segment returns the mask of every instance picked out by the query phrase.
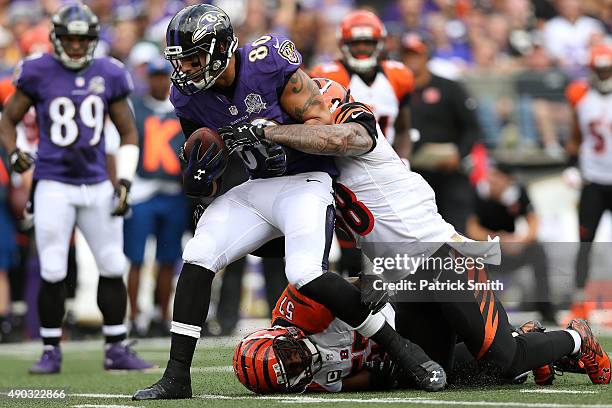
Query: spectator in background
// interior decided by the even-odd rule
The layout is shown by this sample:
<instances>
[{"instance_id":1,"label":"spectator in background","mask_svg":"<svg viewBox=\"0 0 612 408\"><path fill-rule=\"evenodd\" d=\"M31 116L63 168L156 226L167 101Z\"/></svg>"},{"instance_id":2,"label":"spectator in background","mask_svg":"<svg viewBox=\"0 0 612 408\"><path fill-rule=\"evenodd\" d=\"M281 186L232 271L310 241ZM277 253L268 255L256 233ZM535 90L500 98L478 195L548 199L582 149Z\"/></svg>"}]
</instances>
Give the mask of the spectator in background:
<instances>
[{"instance_id":1,"label":"spectator in background","mask_svg":"<svg viewBox=\"0 0 612 408\"><path fill-rule=\"evenodd\" d=\"M412 126L420 132L420 139L415 145L411 163L415 171L419 172L432 187L436 195L436 200L440 214L458 230L464 232L468 216L472 213L473 193L466 174L462 169L462 161L470 154L475 141L480 139L481 131L476 118L476 103L457 82L442 78L432 73L427 65L430 55L430 48L420 36L409 34L402 39L402 60L415 75L415 89L411 97L411 110Z\"/></svg>"},{"instance_id":2,"label":"spectator in background","mask_svg":"<svg viewBox=\"0 0 612 408\"><path fill-rule=\"evenodd\" d=\"M573 130L566 146L568 155L578 162L583 181L578 211L580 246L576 263L575 288L572 301L571 318L582 318L587 319L590 312L594 307L594 302L586 300L585 290L590 268L589 258L595 234L604 211L612 209L612 44L599 44L591 48L589 60L590 75L588 81L575 81L567 88L567 98L573 108Z\"/></svg>"},{"instance_id":3,"label":"spectator in background","mask_svg":"<svg viewBox=\"0 0 612 408\"><path fill-rule=\"evenodd\" d=\"M568 119L571 115L565 102L564 91L569 81L564 71L554 66L546 51L539 42L535 41L532 47L525 55L523 60L526 69L514 77L516 91L518 95L519 122L522 138L536 145L540 142L547 154L552 157L559 158L563 156L563 150L559 141L566 139L567 133L563 135L563 130L568 131L569 126Z\"/></svg>"},{"instance_id":4,"label":"spectator in background","mask_svg":"<svg viewBox=\"0 0 612 408\"><path fill-rule=\"evenodd\" d=\"M587 61L589 47L600 39L605 33L603 25L597 20L583 14L581 0L556 0L555 4L558 15L547 22L543 29L543 43L545 48L555 61L560 66L574 79L584 74L583 68Z\"/></svg>"},{"instance_id":5,"label":"spectator in background","mask_svg":"<svg viewBox=\"0 0 612 408\"><path fill-rule=\"evenodd\" d=\"M556 324L555 310L550 300L549 291L549 275L547 258L543 247L537 241L538 226L539 220L532 206L524 186L518 183L508 166L499 165L489 169L488 177L477 185L474 212L468 219L467 228L467 236L475 240L486 240L490 237L497 236L501 238L503 257L502 267L504 272L512 271L524 266L530 266L533 270L535 285L535 292L531 299L535 307L540 313L543 321ZM516 229L516 223L521 217L525 219L528 225L526 233L519 233Z\"/></svg>"},{"instance_id":6,"label":"spectator in background","mask_svg":"<svg viewBox=\"0 0 612 408\"><path fill-rule=\"evenodd\" d=\"M13 256L16 249L16 243L15 241L16 231L13 217L10 210L9 199L9 189L10 179L8 169L8 157L4 149L0 149L0 342L8 342L11 331L10 309L11 303L11 296L9 282L8 272L13 262Z\"/></svg>"},{"instance_id":7,"label":"spectator in background","mask_svg":"<svg viewBox=\"0 0 612 408\"><path fill-rule=\"evenodd\" d=\"M169 333L169 302L172 290L172 281L176 264L180 261L182 252L181 239L188 226L187 211L187 202L182 190L178 152L184 140L179 122L174 113L169 97L171 66L161 58L148 63L148 95L132 98L141 151L136 176L131 187L132 215L126 218L124 225L124 251L131 264L128 277L128 292L130 303L130 319L137 334L142 335L146 334L148 322L147 316L139 315L138 298L140 275L144 257L145 246L147 238L152 235L156 237L156 258L158 269L155 294L156 303L159 304L159 314L155 319L152 326L157 335Z\"/></svg>"}]
</instances>

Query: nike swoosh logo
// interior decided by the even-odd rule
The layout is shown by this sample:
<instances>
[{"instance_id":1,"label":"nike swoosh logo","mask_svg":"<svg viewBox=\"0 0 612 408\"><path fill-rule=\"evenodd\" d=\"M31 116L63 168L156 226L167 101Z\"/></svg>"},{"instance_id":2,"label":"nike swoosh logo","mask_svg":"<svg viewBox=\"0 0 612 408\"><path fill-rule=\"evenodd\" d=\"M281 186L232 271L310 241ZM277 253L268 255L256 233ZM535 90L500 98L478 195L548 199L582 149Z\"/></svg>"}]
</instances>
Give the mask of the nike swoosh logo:
<instances>
[{"instance_id":1,"label":"nike swoosh logo","mask_svg":"<svg viewBox=\"0 0 612 408\"><path fill-rule=\"evenodd\" d=\"M306 182L317 182L321 183L321 182L320 180L312 179L306 179Z\"/></svg>"},{"instance_id":2,"label":"nike swoosh logo","mask_svg":"<svg viewBox=\"0 0 612 408\"><path fill-rule=\"evenodd\" d=\"M361 115L361 114L365 112L361 111L356 113L351 114L351 118L354 119Z\"/></svg>"}]
</instances>

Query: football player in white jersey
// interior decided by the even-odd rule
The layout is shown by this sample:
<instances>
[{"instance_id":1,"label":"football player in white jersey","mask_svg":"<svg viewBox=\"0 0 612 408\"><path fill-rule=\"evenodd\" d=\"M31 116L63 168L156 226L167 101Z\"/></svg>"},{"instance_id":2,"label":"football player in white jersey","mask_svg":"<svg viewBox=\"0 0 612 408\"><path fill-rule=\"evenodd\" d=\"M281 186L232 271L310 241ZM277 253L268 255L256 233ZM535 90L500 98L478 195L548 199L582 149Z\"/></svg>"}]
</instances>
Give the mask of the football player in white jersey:
<instances>
[{"instance_id":1,"label":"football player in white jersey","mask_svg":"<svg viewBox=\"0 0 612 408\"><path fill-rule=\"evenodd\" d=\"M372 112L364 103L350 101L349 92L339 84L325 79L315 79L332 114L335 125L292 125L273 127L252 126L240 132L242 138L235 138L236 134L222 134L230 151L238 146L256 145L264 139L310 153L336 156L336 163L341 173L336 190L339 219L352 230L365 255L373 262L377 258L393 258L398 254L414 257L449 256L448 245L457 249L449 251L455 256L499 256L499 242L471 244L438 214L433 191L421 176L410 171L393 151L377 126ZM416 301L396 302L398 332L422 346L431 357L447 371L451 370L456 337L461 337L472 355L485 366L494 367L500 381L511 380L528 371L568 356L583 363L593 383L610 383L610 360L593 335L585 321L572 320L566 330L543 333L532 333L526 337L514 337L506 312L491 289L476 291L470 289L424 293L413 292L411 296L423 296ZM443 282L460 279L487 282L487 270L483 267L468 268L467 273L455 272L452 268L436 270L438 280ZM366 302L376 309L378 291L362 285ZM414 270L403 269L403 275L384 276L393 280L403 279ZM494 258L489 263L499 263Z\"/></svg>"},{"instance_id":2,"label":"football player in white jersey","mask_svg":"<svg viewBox=\"0 0 612 408\"><path fill-rule=\"evenodd\" d=\"M336 318L327 308L303 295L294 286L289 285L280 296L272 313L271 328L255 331L240 341L236 349L233 362L234 370L240 382L255 393L317 391L337 392L346 391L392 389L393 385L393 374L397 372L396 365L376 353L381 349L372 340L365 338L344 322ZM390 304L386 304L381 311L388 323L393 326L396 314ZM279 342L291 341L293 347L282 347ZM274 368L274 359L280 360L279 366ZM300 349L304 352L295 352Z\"/></svg>"},{"instance_id":3,"label":"football player in white jersey","mask_svg":"<svg viewBox=\"0 0 612 408\"><path fill-rule=\"evenodd\" d=\"M586 319L595 302L586 302L584 290L588 276L590 247L595 235L597 227L604 211L612 209L612 44L598 44L590 49L589 67L591 71L588 81L575 81L568 86L566 96L574 111L574 121L573 132L566 145L568 155L578 160L583 183L579 206L579 234L581 243L576 265L575 286L571 311L572 318L581 318Z\"/></svg>"},{"instance_id":4,"label":"football player in white jersey","mask_svg":"<svg viewBox=\"0 0 612 408\"><path fill-rule=\"evenodd\" d=\"M315 66L310 73L311 77L322 77L331 79L350 89L355 99L366 101L373 111L384 135L397 152L400 157L407 158L410 152L410 142L409 138L410 124L409 98L414 86L414 79L411 71L401 62L383 59L384 45L386 30L380 19L370 11L357 10L348 14L342 21L338 30L339 47L342 53L342 58L331 63Z\"/></svg>"}]
</instances>

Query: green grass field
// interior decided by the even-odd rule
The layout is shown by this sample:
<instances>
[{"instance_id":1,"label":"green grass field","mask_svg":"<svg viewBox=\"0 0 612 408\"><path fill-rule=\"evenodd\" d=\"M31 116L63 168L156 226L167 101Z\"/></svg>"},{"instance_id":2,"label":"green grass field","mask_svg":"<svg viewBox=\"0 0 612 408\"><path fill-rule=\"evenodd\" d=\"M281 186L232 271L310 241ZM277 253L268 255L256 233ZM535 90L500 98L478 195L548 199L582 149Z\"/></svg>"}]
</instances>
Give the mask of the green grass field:
<instances>
[{"instance_id":1,"label":"green grass field","mask_svg":"<svg viewBox=\"0 0 612 408\"><path fill-rule=\"evenodd\" d=\"M161 369L148 373L110 373L102 370L101 342L68 343L64 348L64 361L61 374L52 376L32 376L27 374L27 369L38 356L41 347L36 343L0 346L0 403L0 407L28 406L115 407L137 406L142 407L182 407L209 406L249 408L290 406L291 404L304 405L315 408L334 404L341 408L346 407L380 404L386 407L399 406L533 407L551 408L584 407L612 407L612 386L593 386L585 375L567 374L557 378L553 386L544 388L534 385L531 376L524 385L471 389L455 389L433 394L424 392L409 391L327 394L312 394L258 397L247 391L235 378L230 366L234 341L216 342L205 340L199 344L192 374L194 398L188 401L133 402L130 397L133 392L156 381L162 373ZM64 389L68 398L61 400L17 400L8 398L6 394L12 389ZM168 342L156 340L139 343L135 349L145 358L164 367L167 358ZM612 337L602 339L606 350L612 350Z\"/></svg>"}]
</instances>

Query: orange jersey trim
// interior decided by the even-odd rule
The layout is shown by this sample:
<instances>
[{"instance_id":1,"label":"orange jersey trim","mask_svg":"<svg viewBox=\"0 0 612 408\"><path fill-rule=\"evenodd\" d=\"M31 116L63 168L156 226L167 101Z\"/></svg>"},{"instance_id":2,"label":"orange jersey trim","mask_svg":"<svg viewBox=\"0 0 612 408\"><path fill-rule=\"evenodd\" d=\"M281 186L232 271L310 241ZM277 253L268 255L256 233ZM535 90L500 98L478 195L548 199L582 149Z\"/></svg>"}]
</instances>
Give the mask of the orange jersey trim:
<instances>
[{"instance_id":1,"label":"orange jersey trim","mask_svg":"<svg viewBox=\"0 0 612 408\"><path fill-rule=\"evenodd\" d=\"M566 88L565 95L569 103L575 108L582 99L587 93L589 90L589 86L587 82L581 81L574 81Z\"/></svg>"},{"instance_id":2,"label":"orange jersey trim","mask_svg":"<svg viewBox=\"0 0 612 408\"><path fill-rule=\"evenodd\" d=\"M346 88L349 88L350 80L350 76L347 70L341 63L336 61L331 63L319 65L315 66L310 72L310 77L315 78L320 77L329 79L337 82L342 85Z\"/></svg>"},{"instance_id":3,"label":"orange jersey trim","mask_svg":"<svg viewBox=\"0 0 612 408\"><path fill-rule=\"evenodd\" d=\"M381 63L382 70L393 88L398 101L400 101L407 95L414 91L414 77L411 71L402 63L397 61L386 60Z\"/></svg>"},{"instance_id":4,"label":"orange jersey trim","mask_svg":"<svg viewBox=\"0 0 612 408\"><path fill-rule=\"evenodd\" d=\"M272 324L278 324L278 320L286 322L301 329L307 334L319 333L323 331L330 325L334 318L331 312L322 305L303 295L292 285L288 285L279 298L272 312Z\"/></svg>"}]
</instances>

